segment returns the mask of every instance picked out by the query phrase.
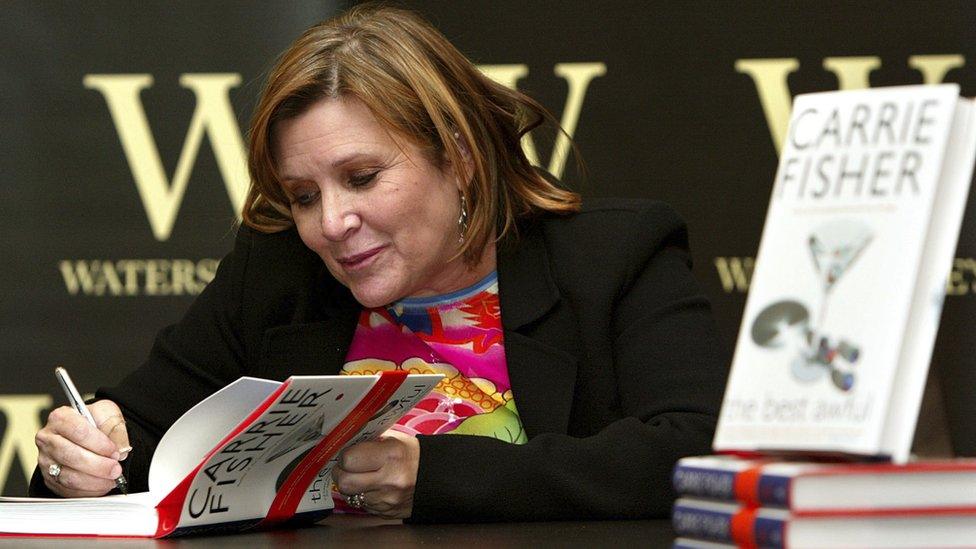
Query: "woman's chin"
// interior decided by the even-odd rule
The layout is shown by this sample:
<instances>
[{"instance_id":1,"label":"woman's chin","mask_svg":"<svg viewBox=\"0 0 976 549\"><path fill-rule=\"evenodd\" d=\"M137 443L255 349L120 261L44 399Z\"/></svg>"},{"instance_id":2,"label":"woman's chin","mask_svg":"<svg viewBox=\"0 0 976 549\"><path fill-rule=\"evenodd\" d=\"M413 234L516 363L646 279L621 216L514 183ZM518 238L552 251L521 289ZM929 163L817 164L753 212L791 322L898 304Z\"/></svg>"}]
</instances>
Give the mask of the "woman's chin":
<instances>
[{"instance_id":1,"label":"woman's chin","mask_svg":"<svg viewBox=\"0 0 976 549\"><path fill-rule=\"evenodd\" d=\"M385 306L401 298L396 292L386 289L382 289L363 287L359 287L354 285L350 289L356 301L366 308L373 308Z\"/></svg>"}]
</instances>

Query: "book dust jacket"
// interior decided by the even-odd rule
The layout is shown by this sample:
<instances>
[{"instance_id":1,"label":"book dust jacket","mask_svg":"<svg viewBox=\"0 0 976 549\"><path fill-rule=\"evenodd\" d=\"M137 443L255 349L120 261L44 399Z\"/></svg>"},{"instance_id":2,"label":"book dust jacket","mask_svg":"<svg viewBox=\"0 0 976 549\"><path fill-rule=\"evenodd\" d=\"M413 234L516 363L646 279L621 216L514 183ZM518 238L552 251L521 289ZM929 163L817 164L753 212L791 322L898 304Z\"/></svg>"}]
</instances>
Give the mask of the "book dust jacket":
<instances>
[{"instance_id":1,"label":"book dust jacket","mask_svg":"<svg viewBox=\"0 0 976 549\"><path fill-rule=\"evenodd\" d=\"M925 250L947 142L958 98L957 86L906 87L803 95L796 98L775 181L715 441L716 450L796 450L885 455L882 438L909 322ZM940 312L943 291L925 297L928 307Z\"/></svg>"}]
</instances>

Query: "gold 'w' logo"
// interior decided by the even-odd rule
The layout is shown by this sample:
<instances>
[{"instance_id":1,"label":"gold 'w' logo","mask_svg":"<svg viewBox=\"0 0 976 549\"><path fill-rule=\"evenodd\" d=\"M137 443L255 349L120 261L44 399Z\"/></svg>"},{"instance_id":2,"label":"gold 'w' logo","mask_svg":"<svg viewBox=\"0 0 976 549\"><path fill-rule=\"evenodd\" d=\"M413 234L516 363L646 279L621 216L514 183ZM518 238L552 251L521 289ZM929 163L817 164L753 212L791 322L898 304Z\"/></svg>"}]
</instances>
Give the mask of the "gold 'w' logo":
<instances>
[{"instance_id":1,"label":"gold 'w' logo","mask_svg":"<svg viewBox=\"0 0 976 549\"><path fill-rule=\"evenodd\" d=\"M52 396L44 394L27 394L23 395L0 395L0 413L6 421L6 429L0 433L0 494L9 477L15 456L21 467L20 474L29 479L37 462L38 452L34 442L34 435L41 428L40 419L42 411L52 406Z\"/></svg>"},{"instance_id":2,"label":"gold 'w' logo","mask_svg":"<svg viewBox=\"0 0 976 549\"><path fill-rule=\"evenodd\" d=\"M767 59L739 59L735 64L736 71L749 75L754 81L774 145L778 154L784 141L791 111L792 99L787 80L788 76L801 67L797 58L771 58ZM878 56L859 57L828 57L823 59L823 68L836 75L840 90L869 88L869 74L883 65ZM908 58L907 65L920 72L925 84L940 84L948 71L965 66L965 59L961 54L949 55L915 55Z\"/></svg>"},{"instance_id":3,"label":"gold 'w' logo","mask_svg":"<svg viewBox=\"0 0 976 549\"><path fill-rule=\"evenodd\" d=\"M172 179L167 176L139 94L153 85L153 77L148 74L91 74L84 77L83 83L86 88L97 90L105 99L154 236L159 241L169 240L204 134L209 138L232 207L239 215L245 199L249 181L242 135L229 98L229 90L242 83L239 74L183 74L179 85L192 91L197 101ZM575 134L586 92L592 79L605 74L606 66L602 63L561 63L554 66L554 73L567 81L568 90L561 121L563 127L570 137ZM515 88L519 79L529 75L527 64L489 65L480 67L488 76L505 85ZM549 161L548 170L558 177L562 175L569 149L569 138L559 134ZM542 165L532 137L526 136L522 145L533 164Z\"/></svg>"},{"instance_id":4,"label":"gold 'w' logo","mask_svg":"<svg viewBox=\"0 0 976 549\"><path fill-rule=\"evenodd\" d=\"M98 90L105 98L155 238L160 241L168 240L183 198L204 133L208 135L229 197L235 211L240 211L249 185L242 136L229 100L229 89L240 84L241 78L236 74L184 74L180 79L181 86L192 90L196 98L196 104L172 181L168 180L140 98L140 92L152 86L154 78L147 74L126 74L104 75L93 74L85 76L83 83L86 88Z\"/></svg>"},{"instance_id":5,"label":"gold 'w' logo","mask_svg":"<svg viewBox=\"0 0 976 549\"><path fill-rule=\"evenodd\" d=\"M755 85L774 147L778 155L785 139L792 107L792 96L788 84L788 76L799 70L800 64L798 58L769 58L765 59L738 59L735 64L735 70L751 77ZM869 74L882 66L881 58L876 56L861 56L857 57L825 57L822 63L823 68L836 76L839 90L847 90L869 88ZM737 292L744 293L748 290L753 268L753 257L715 257L714 264L725 293ZM948 71L965 66L965 57L958 54L946 55L911 55L907 61L908 66L920 72L924 84L937 84L942 82Z\"/></svg>"},{"instance_id":6,"label":"gold 'w' logo","mask_svg":"<svg viewBox=\"0 0 976 549\"><path fill-rule=\"evenodd\" d=\"M558 178L562 177L570 147L570 140L575 134L585 96L592 79L606 74L606 64L598 62L591 63L559 63L554 66L554 73L567 81L568 90L560 122L561 126L568 136L561 133L557 136L547 170ZM511 65L482 65L478 68L490 78L503 85L513 89L517 89L517 82L529 74L528 66L523 64L513 64ZM527 157L534 165L541 166L540 158L531 135L526 134L521 143Z\"/></svg>"},{"instance_id":7,"label":"gold 'w' logo","mask_svg":"<svg viewBox=\"0 0 976 549\"><path fill-rule=\"evenodd\" d=\"M718 273L723 290L728 294L734 291L745 292L748 290L754 267L754 259L751 257L714 257L714 265Z\"/></svg>"}]
</instances>

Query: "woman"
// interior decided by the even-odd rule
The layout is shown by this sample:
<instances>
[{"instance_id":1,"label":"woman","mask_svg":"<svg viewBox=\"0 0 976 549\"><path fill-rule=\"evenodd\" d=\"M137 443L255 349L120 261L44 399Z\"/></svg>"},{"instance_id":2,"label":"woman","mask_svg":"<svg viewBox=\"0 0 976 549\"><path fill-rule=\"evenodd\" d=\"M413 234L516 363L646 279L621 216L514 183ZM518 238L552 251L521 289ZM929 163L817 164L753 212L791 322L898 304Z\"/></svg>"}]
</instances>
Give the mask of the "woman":
<instances>
[{"instance_id":1,"label":"woman","mask_svg":"<svg viewBox=\"0 0 976 549\"><path fill-rule=\"evenodd\" d=\"M667 515L671 503L670 470L680 456L708 452L726 372L706 303L689 274L685 225L662 204L638 201L580 204L579 197L531 167L519 145L521 136L550 117L530 98L489 81L440 34L416 15L389 8L363 7L311 28L283 55L271 75L251 125L249 159L253 183L234 250L222 261L216 277L180 323L161 331L147 362L115 388L101 390L91 408L100 428L88 427L75 412L55 410L37 437L39 464L31 489L66 496L101 495L112 489L123 458L133 491L144 489L150 456L162 433L190 406L243 374L280 379L295 374L365 373L363 364L447 373L448 379L388 437L346 449L334 473L334 482L352 505L377 515L421 521L628 518Z\"/></svg>"}]
</instances>

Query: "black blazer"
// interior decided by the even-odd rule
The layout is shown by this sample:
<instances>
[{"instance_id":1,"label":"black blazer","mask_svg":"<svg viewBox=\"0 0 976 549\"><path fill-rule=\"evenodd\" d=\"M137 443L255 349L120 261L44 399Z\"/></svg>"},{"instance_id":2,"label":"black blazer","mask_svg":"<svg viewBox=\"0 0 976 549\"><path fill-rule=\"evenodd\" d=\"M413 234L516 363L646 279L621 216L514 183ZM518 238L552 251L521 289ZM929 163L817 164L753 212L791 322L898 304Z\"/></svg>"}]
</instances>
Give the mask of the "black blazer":
<instances>
[{"instance_id":1,"label":"black blazer","mask_svg":"<svg viewBox=\"0 0 976 549\"><path fill-rule=\"evenodd\" d=\"M690 275L685 225L671 209L659 203L640 201L595 202L581 213L565 217L546 217L521 227L518 240L500 244L497 267L506 357L515 401L530 441L518 446L490 438L459 435L422 436L412 522L661 517L668 515L674 496L669 477L675 461L682 456L708 453L727 372L727 361L718 343L708 304ZM145 490L149 459L161 435L189 407L239 376L248 375L281 380L293 374L338 374L351 340L360 308L348 290L333 279L319 258L304 246L295 230L266 235L242 227L233 251L223 260L214 279L181 321L159 333L147 362L113 388L101 389L97 397L114 399L123 409L134 448L127 471L132 490ZM49 494L36 471L31 491Z\"/></svg>"}]
</instances>

